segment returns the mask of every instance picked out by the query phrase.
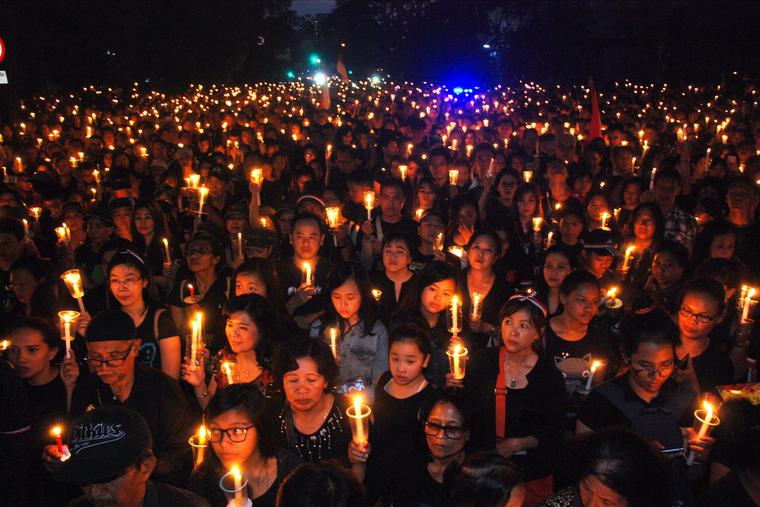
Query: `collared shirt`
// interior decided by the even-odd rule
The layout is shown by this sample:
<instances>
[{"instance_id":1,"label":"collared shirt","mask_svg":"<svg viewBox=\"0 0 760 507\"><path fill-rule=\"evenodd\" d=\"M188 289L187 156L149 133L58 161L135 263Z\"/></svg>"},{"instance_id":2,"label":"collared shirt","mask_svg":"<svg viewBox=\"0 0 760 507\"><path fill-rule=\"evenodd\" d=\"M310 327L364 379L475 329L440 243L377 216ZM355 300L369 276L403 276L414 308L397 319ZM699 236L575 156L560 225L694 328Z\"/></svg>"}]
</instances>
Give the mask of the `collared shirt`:
<instances>
[{"instance_id":1,"label":"collared shirt","mask_svg":"<svg viewBox=\"0 0 760 507\"><path fill-rule=\"evenodd\" d=\"M665 223L665 238L675 241L682 244L691 251L693 246L696 234L696 222L694 216L675 205L664 217Z\"/></svg>"}]
</instances>

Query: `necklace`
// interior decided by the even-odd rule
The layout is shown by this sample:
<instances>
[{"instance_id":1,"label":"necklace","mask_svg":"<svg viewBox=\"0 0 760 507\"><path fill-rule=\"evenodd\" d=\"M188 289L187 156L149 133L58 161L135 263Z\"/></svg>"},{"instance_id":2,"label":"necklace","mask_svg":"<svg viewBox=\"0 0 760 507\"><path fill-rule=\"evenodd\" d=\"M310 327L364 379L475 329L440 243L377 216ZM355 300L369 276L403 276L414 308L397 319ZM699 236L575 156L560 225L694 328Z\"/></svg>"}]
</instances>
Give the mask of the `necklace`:
<instances>
[{"instance_id":1,"label":"necklace","mask_svg":"<svg viewBox=\"0 0 760 507\"><path fill-rule=\"evenodd\" d=\"M522 368L530 368L530 360L523 360L520 364L516 365L512 365L506 357L504 366L505 372L511 371L512 375L508 375L510 379L509 386L511 388L517 388L517 377L520 376ZM513 369L517 371L512 371Z\"/></svg>"},{"instance_id":2,"label":"necklace","mask_svg":"<svg viewBox=\"0 0 760 507\"><path fill-rule=\"evenodd\" d=\"M487 277L483 277L483 278L480 284L479 290L475 290L475 292L486 292L482 289L484 289L494 282L495 278L495 274L491 273ZM472 281L471 270L467 276L468 287L474 285Z\"/></svg>"}]
</instances>

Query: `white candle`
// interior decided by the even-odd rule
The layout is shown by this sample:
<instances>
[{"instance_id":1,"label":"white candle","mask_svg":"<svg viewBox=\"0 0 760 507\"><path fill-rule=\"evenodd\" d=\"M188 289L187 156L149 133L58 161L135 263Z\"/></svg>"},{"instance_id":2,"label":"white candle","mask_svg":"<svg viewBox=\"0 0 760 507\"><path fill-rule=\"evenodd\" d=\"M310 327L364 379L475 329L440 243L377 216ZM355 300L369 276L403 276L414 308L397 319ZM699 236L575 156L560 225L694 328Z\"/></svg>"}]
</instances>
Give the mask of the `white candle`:
<instances>
[{"instance_id":1,"label":"white candle","mask_svg":"<svg viewBox=\"0 0 760 507\"><path fill-rule=\"evenodd\" d=\"M585 389L587 390L585 391L590 391L595 373L601 364L599 361L593 361L592 365L591 366L586 385Z\"/></svg>"},{"instance_id":2,"label":"white candle","mask_svg":"<svg viewBox=\"0 0 760 507\"><path fill-rule=\"evenodd\" d=\"M546 248L548 248L552 246L553 240L553 231L549 231L547 236L546 243Z\"/></svg>"},{"instance_id":3,"label":"white candle","mask_svg":"<svg viewBox=\"0 0 760 507\"><path fill-rule=\"evenodd\" d=\"M610 216L610 214L606 211L601 214L601 228L603 229L607 229L607 223Z\"/></svg>"},{"instance_id":4,"label":"white candle","mask_svg":"<svg viewBox=\"0 0 760 507\"><path fill-rule=\"evenodd\" d=\"M399 165L399 169L400 175L402 181L405 182L407 175L408 166L406 165Z\"/></svg>"},{"instance_id":5,"label":"white candle","mask_svg":"<svg viewBox=\"0 0 760 507\"><path fill-rule=\"evenodd\" d=\"M468 354L468 350L459 344L452 345L447 352L450 359L450 367L452 376L457 380L462 380L465 376L464 361Z\"/></svg>"},{"instance_id":6,"label":"white candle","mask_svg":"<svg viewBox=\"0 0 760 507\"><path fill-rule=\"evenodd\" d=\"M534 217L532 218L533 230L535 232L540 232L542 223L543 221L542 217Z\"/></svg>"},{"instance_id":7,"label":"white candle","mask_svg":"<svg viewBox=\"0 0 760 507\"><path fill-rule=\"evenodd\" d=\"M697 436L697 440L701 441L707 434L711 426L715 426L719 425L720 421L717 417L714 416L714 408L706 399L703 403L704 410L695 410L694 415L697 420L701 421L701 425ZM687 461L687 465L690 466L694 463L696 456L695 452L692 450L689 454ZM705 417L701 417L703 413Z\"/></svg>"},{"instance_id":8,"label":"white candle","mask_svg":"<svg viewBox=\"0 0 760 507\"><path fill-rule=\"evenodd\" d=\"M331 350L335 360L338 361L337 335L337 329L333 327L329 328L330 344Z\"/></svg>"},{"instance_id":9,"label":"white candle","mask_svg":"<svg viewBox=\"0 0 760 507\"><path fill-rule=\"evenodd\" d=\"M235 502L238 507L242 507L244 504L244 498L242 476L240 469L236 464L231 467L231 473L233 477L234 482L235 494Z\"/></svg>"},{"instance_id":10,"label":"white candle","mask_svg":"<svg viewBox=\"0 0 760 507\"><path fill-rule=\"evenodd\" d=\"M457 169L452 169L450 170L449 171L449 182L451 186L457 186L458 182L458 178L459 172Z\"/></svg>"},{"instance_id":11,"label":"white candle","mask_svg":"<svg viewBox=\"0 0 760 507\"><path fill-rule=\"evenodd\" d=\"M198 211L199 219L203 212L203 209L206 197L209 191L210 190L206 187L200 187L199 191L200 195L199 202L199 207Z\"/></svg>"},{"instance_id":12,"label":"white candle","mask_svg":"<svg viewBox=\"0 0 760 507\"><path fill-rule=\"evenodd\" d=\"M172 260L170 251L169 247L169 243L167 238L163 238L162 240L164 248L165 264L170 265L168 264L172 264Z\"/></svg>"},{"instance_id":13,"label":"white candle","mask_svg":"<svg viewBox=\"0 0 760 507\"><path fill-rule=\"evenodd\" d=\"M223 362L222 366L225 371L226 378L228 385L233 385L234 383L233 375L231 366L229 362L225 361L226 362Z\"/></svg>"},{"instance_id":14,"label":"white candle","mask_svg":"<svg viewBox=\"0 0 760 507\"><path fill-rule=\"evenodd\" d=\"M631 245L626 248L622 268L623 273L628 273L630 266L630 262L632 254L635 249L635 245Z\"/></svg>"},{"instance_id":15,"label":"white candle","mask_svg":"<svg viewBox=\"0 0 760 507\"><path fill-rule=\"evenodd\" d=\"M306 262L302 263L302 267L304 274L304 283L308 286L312 286L313 284L313 278L312 267L310 263Z\"/></svg>"},{"instance_id":16,"label":"white candle","mask_svg":"<svg viewBox=\"0 0 760 507\"><path fill-rule=\"evenodd\" d=\"M458 336L459 329L460 324L458 319L459 317L459 308L460 302L459 297L455 295L451 300L451 317L452 327L451 332L454 336Z\"/></svg>"},{"instance_id":17,"label":"white candle","mask_svg":"<svg viewBox=\"0 0 760 507\"><path fill-rule=\"evenodd\" d=\"M371 212L374 207L375 199L375 191L364 191L364 203L367 210L367 220L371 222Z\"/></svg>"},{"instance_id":18,"label":"white candle","mask_svg":"<svg viewBox=\"0 0 760 507\"><path fill-rule=\"evenodd\" d=\"M743 325L749 322L750 313L753 305L752 297L756 294L756 288L749 288L743 300L741 322Z\"/></svg>"},{"instance_id":19,"label":"white candle","mask_svg":"<svg viewBox=\"0 0 760 507\"><path fill-rule=\"evenodd\" d=\"M237 236L237 247L238 257L242 259L244 257L243 248L243 244L242 233L238 231Z\"/></svg>"},{"instance_id":20,"label":"white candle","mask_svg":"<svg viewBox=\"0 0 760 507\"><path fill-rule=\"evenodd\" d=\"M481 293L477 292L472 292L470 317L472 321L479 321L481 317L482 309L482 303L483 297Z\"/></svg>"},{"instance_id":21,"label":"white candle","mask_svg":"<svg viewBox=\"0 0 760 507\"><path fill-rule=\"evenodd\" d=\"M352 406L348 409L347 414L352 425L353 439L354 442L359 445L363 445L367 443L368 438L367 431L367 426L368 418L371 414L371 410L367 405L363 405L361 395L357 394L354 398ZM351 410L353 410L353 415L351 414Z\"/></svg>"}]
</instances>

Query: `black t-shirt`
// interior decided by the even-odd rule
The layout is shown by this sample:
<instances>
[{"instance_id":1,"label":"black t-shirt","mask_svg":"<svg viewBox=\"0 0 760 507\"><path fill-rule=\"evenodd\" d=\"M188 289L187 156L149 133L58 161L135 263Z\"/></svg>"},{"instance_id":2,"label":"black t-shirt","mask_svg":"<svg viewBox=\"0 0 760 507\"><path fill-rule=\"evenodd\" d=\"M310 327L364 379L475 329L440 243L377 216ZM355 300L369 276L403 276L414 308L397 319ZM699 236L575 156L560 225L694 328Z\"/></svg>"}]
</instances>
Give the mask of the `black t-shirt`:
<instances>
[{"instance_id":1,"label":"black t-shirt","mask_svg":"<svg viewBox=\"0 0 760 507\"><path fill-rule=\"evenodd\" d=\"M204 338L207 348L214 354L226 344L225 323L221 311L227 300L228 284L232 282L226 270L218 273L215 281L198 303L204 315ZM186 273L184 277L179 277L168 298L171 306L182 308L189 306L183 299L191 295L186 287L190 282L196 289L196 295L198 295L197 289L198 285L192 273ZM229 289L234 291L234 287Z\"/></svg>"},{"instance_id":2,"label":"black t-shirt","mask_svg":"<svg viewBox=\"0 0 760 507\"><path fill-rule=\"evenodd\" d=\"M693 359L693 366L701 391L717 394L716 386L730 384L733 380L733 365L728 355L726 348L726 344L716 340L710 339L709 345L700 355ZM679 358L678 368L683 369L686 364L685 358Z\"/></svg>"},{"instance_id":3,"label":"black t-shirt","mask_svg":"<svg viewBox=\"0 0 760 507\"><path fill-rule=\"evenodd\" d=\"M161 370L161 354L159 342L164 339L179 336L179 332L174 322L170 311L150 305L142 323L136 328L136 336L142 340L138 360L143 365ZM157 324L155 319L157 311L160 311ZM156 336L156 323L157 325L158 336Z\"/></svg>"},{"instance_id":4,"label":"black t-shirt","mask_svg":"<svg viewBox=\"0 0 760 507\"><path fill-rule=\"evenodd\" d=\"M481 322L489 324L498 328L500 324L498 320L500 310L513 291L506 281L496 276L492 286L481 303ZM470 290L483 293L475 287L469 287L467 280L467 271L461 271L459 278L458 287L460 287L462 303L463 315L470 322L471 310L471 305ZM471 354L487 347L490 337L490 333L479 333L471 332Z\"/></svg>"},{"instance_id":5,"label":"black t-shirt","mask_svg":"<svg viewBox=\"0 0 760 507\"><path fill-rule=\"evenodd\" d=\"M413 435L408 435L395 441L381 456L371 456L367 469L365 484L367 491L368 504L372 506L379 497L386 495L391 495L394 507L442 507L447 505L447 490L445 485L437 482L430 475L427 465L431 460L423 437L418 432Z\"/></svg>"},{"instance_id":6,"label":"black t-shirt","mask_svg":"<svg viewBox=\"0 0 760 507\"><path fill-rule=\"evenodd\" d=\"M295 309L292 315L297 316L307 315L324 310L328 295L325 294L324 285L326 277L333 268L334 264L325 258L320 257L313 272L313 283L316 289L314 296L307 302ZM292 297L303 282L303 272L300 266L296 265L292 257L279 262L276 268L278 272L283 290L283 301L287 302Z\"/></svg>"},{"instance_id":7,"label":"black t-shirt","mask_svg":"<svg viewBox=\"0 0 760 507\"><path fill-rule=\"evenodd\" d=\"M31 405L33 421L32 425L36 443L41 446L50 443L50 429L55 422L65 419L66 415L66 389L59 375L52 380L45 384L37 386L27 385Z\"/></svg>"},{"instance_id":8,"label":"black t-shirt","mask_svg":"<svg viewBox=\"0 0 760 507\"><path fill-rule=\"evenodd\" d=\"M748 494L741 481L737 470L732 470L710 486L709 490L701 497L698 503L699 507L756 507L757 505Z\"/></svg>"},{"instance_id":9,"label":"black t-shirt","mask_svg":"<svg viewBox=\"0 0 760 507\"><path fill-rule=\"evenodd\" d=\"M396 399L385 390L385 386L391 381L392 377L389 371L381 375L375 388L375 398L373 410L374 422L370 438L373 453L381 453L394 441L407 433L419 430L418 413L420 408L433 389L430 384L414 395L404 399Z\"/></svg>"},{"instance_id":10,"label":"black t-shirt","mask_svg":"<svg viewBox=\"0 0 760 507\"><path fill-rule=\"evenodd\" d=\"M372 288L382 291L379 301L379 310L380 320L387 326L393 316L401 314L410 311L413 307L416 290L417 276L413 274L411 278L402 284L398 300L396 299L395 290L395 283L386 276L384 272L375 271L371 273L371 278Z\"/></svg>"},{"instance_id":11,"label":"black t-shirt","mask_svg":"<svg viewBox=\"0 0 760 507\"><path fill-rule=\"evenodd\" d=\"M587 374L590 370L593 361L599 360L606 365L605 369L609 369L610 362L613 358L612 352L608 338L597 331L596 325L588 325L587 335L576 341L569 341L562 338L554 332L550 322L544 334L543 348L545 357L554 363L564 375L568 392L574 392L576 387L587 378ZM596 374L600 373L599 369Z\"/></svg>"}]
</instances>

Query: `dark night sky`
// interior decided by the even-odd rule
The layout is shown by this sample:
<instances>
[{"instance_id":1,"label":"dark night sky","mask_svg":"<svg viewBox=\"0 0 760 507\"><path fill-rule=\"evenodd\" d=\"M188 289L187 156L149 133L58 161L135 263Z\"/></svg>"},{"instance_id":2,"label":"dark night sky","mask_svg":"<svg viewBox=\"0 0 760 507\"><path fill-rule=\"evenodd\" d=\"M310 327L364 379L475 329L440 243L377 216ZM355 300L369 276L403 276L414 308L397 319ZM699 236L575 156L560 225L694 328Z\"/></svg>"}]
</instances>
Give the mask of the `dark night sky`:
<instances>
[{"instance_id":1,"label":"dark night sky","mask_svg":"<svg viewBox=\"0 0 760 507\"><path fill-rule=\"evenodd\" d=\"M600 81L628 78L651 81L714 81L733 69L755 75L760 34L755 25L760 16L760 1L657 0L474 0L407 0L401 3L379 0L156 0L51 2L38 0L5 0L0 17L0 35L7 44L8 56L0 68L7 71L12 85L0 87L0 102L46 89L70 88L87 83L119 83L150 78L152 86L170 88L201 81L234 82L284 78L287 70L305 71L307 55L314 50L323 55L330 71L340 50L347 64L361 78L381 67L395 78L443 81L458 73L485 84L518 78L585 82L591 74ZM300 21L303 14L320 14L317 23ZM483 50L483 42L490 42L492 50ZM349 42L345 50L338 47L343 40Z\"/></svg>"}]
</instances>

